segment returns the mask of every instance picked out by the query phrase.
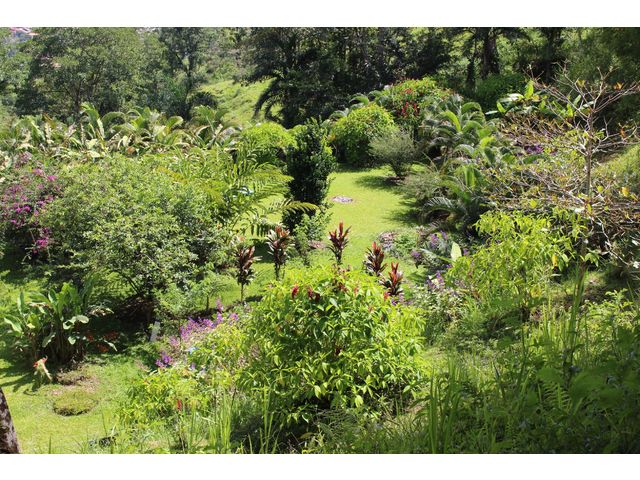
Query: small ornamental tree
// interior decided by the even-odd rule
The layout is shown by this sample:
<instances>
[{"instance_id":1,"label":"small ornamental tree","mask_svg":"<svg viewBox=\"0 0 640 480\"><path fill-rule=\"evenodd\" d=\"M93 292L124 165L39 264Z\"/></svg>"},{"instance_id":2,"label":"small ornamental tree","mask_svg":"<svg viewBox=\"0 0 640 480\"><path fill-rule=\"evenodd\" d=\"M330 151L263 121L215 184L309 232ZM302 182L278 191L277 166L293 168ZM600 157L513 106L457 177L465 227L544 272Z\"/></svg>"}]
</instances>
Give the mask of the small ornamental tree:
<instances>
[{"instance_id":1,"label":"small ornamental tree","mask_svg":"<svg viewBox=\"0 0 640 480\"><path fill-rule=\"evenodd\" d=\"M335 257L337 265L341 265L343 252L349 242L348 235L351 227L344 229L344 225L341 221L337 229L329 232L329 239L331 243L329 247L333 253Z\"/></svg>"},{"instance_id":2,"label":"small ornamental tree","mask_svg":"<svg viewBox=\"0 0 640 480\"><path fill-rule=\"evenodd\" d=\"M311 120L295 129L295 140L294 145L288 147L285 172L291 177L289 184L289 193L291 200L315 205L319 207L324 206L330 183L329 176L335 169L336 163L331 149L328 145L326 127L315 120ZM304 211L291 211L284 215L283 222L291 231L295 231L295 227L301 222ZM311 217L316 212L308 212Z\"/></svg>"},{"instance_id":3,"label":"small ornamental tree","mask_svg":"<svg viewBox=\"0 0 640 480\"><path fill-rule=\"evenodd\" d=\"M254 262L261 258L255 256L255 246L247 246L242 243L238 243L235 252L235 258L236 280L241 289L241 302L244 302L244 294L245 286L249 285L254 277L254 272L252 266Z\"/></svg>"},{"instance_id":4,"label":"small ornamental tree","mask_svg":"<svg viewBox=\"0 0 640 480\"><path fill-rule=\"evenodd\" d=\"M285 266L287 259L287 251L291 245L293 239L288 229L278 225L274 229L269 232L267 236L267 244L269 251L273 257L276 281L280 279L280 275L281 269Z\"/></svg>"}]
</instances>

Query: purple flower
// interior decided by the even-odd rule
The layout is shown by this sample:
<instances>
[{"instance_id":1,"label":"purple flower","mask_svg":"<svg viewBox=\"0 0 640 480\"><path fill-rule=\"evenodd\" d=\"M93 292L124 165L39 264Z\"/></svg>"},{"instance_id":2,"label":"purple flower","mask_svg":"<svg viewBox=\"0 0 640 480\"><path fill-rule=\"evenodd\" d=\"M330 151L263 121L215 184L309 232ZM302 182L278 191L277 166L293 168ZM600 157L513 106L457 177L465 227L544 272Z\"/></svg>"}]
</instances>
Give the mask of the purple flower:
<instances>
[{"instance_id":1,"label":"purple flower","mask_svg":"<svg viewBox=\"0 0 640 480\"><path fill-rule=\"evenodd\" d=\"M174 359L169 355L165 352L162 352L161 355L160 359L156 360L156 365L160 368L166 368L174 364Z\"/></svg>"}]
</instances>

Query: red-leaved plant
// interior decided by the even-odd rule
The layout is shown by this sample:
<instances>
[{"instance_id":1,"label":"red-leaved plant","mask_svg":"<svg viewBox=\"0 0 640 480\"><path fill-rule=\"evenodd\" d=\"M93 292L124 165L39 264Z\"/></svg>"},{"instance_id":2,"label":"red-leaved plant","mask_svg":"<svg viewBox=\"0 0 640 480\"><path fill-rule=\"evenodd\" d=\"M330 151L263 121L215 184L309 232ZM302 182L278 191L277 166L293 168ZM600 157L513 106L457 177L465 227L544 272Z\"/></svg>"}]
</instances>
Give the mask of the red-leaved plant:
<instances>
[{"instance_id":1,"label":"red-leaved plant","mask_svg":"<svg viewBox=\"0 0 640 480\"><path fill-rule=\"evenodd\" d=\"M382 247L375 242L373 242L371 247L367 251L365 255L364 266L367 273L371 275L376 277L380 276L385 269L387 264L384 261L384 253Z\"/></svg>"},{"instance_id":2,"label":"red-leaved plant","mask_svg":"<svg viewBox=\"0 0 640 480\"><path fill-rule=\"evenodd\" d=\"M341 265L342 261L342 255L344 250L349 242L348 235L351 227L344 229L344 225L341 221L337 229L329 233L329 239L331 243L330 248L334 255L335 256L337 265Z\"/></svg>"},{"instance_id":3,"label":"red-leaved plant","mask_svg":"<svg viewBox=\"0 0 640 480\"><path fill-rule=\"evenodd\" d=\"M389 296L395 297L400 295L403 291L402 285L403 277L403 272L398 269L400 263L396 262L396 263L391 262L391 269L387 278L380 279L380 284L386 288Z\"/></svg>"},{"instance_id":4,"label":"red-leaved plant","mask_svg":"<svg viewBox=\"0 0 640 480\"><path fill-rule=\"evenodd\" d=\"M273 257L275 274L276 281L280 279L280 273L282 268L284 267L287 260L287 251L290 246L293 239L289 230L281 226L277 225L274 229L269 232L267 236L267 244L269 251Z\"/></svg>"},{"instance_id":5,"label":"red-leaved plant","mask_svg":"<svg viewBox=\"0 0 640 480\"><path fill-rule=\"evenodd\" d=\"M246 246L239 242L235 252L235 257L236 279L241 289L241 302L244 302L244 288L252 281L254 274L252 267L254 262L261 258L255 256L255 246Z\"/></svg>"}]
</instances>

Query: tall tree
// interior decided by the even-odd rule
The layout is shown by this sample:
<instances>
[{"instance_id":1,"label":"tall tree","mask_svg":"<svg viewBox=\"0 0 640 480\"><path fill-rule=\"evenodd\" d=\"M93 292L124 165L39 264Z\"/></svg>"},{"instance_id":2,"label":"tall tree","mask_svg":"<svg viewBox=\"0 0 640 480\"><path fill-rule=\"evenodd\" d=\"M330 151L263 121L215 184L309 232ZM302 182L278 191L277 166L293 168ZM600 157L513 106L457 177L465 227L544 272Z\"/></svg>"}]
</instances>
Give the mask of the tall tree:
<instances>
[{"instance_id":1,"label":"tall tree","mask_svg":"<svg viewBox=\"0 0 640 480\"><path fill-rule=\"evenodd\" d=\"M479 75L481 79L486 79L488 75L500 73L500 60L498 48L498 40L502 37L510 41L526 35L525 31L521 28L509 27L471 27L467 28L456 29L459 36L463 37L463 51L468 60L466 79L467 88L474 88L477 77L477 72L476 68L479 67Z\"/></svg>"},{"instance_id":2,"label":"tall tree","mask_svg":"<svg viewBox=\"0 0 640 480\"><path fill-rule=\"evenodd\" d=\"M24 49L32 58L25 84L18 94L17 105L19 113L33 113L46 112L55 117L73 116L79 113L81 104L86 101L90 102L103 112L122 109L137 102L140 91L140 69L143 60L142 45L139 33L134 28L41 28L32 40L24 44Z\"/></svg>"},{"instance_id":3,"label":"tall tree","mask_svg":"<svg viewBox=\"0 0 640 480\"><path fill-rule=\"evenodd\" d=\"M249 62L254 66L247 80L271 79L271 83L256 104L256 112L265 109L267 117L275 117L286 126L302 123L306 118L326 115L347 103L353 94L379 88L404 76L404 69L408 29L402 28L261 28L252 30L247 41Z\"/></svg>"},{"instance_id":4,"label":"tall tree","mask_svg":"<svg viewBox=\"0 0 640 480\"><path fill-rule=\"evenodd\" d=\"M191 27L177 27L160 29L159 40L164 45L167 64L172 75L182 74L183 98L181 111L175 112L186 118L189 116L192 105L191 96L204 80L202 68L211 49L212 33L210 29Z\"/></svg>"}]
</instances>

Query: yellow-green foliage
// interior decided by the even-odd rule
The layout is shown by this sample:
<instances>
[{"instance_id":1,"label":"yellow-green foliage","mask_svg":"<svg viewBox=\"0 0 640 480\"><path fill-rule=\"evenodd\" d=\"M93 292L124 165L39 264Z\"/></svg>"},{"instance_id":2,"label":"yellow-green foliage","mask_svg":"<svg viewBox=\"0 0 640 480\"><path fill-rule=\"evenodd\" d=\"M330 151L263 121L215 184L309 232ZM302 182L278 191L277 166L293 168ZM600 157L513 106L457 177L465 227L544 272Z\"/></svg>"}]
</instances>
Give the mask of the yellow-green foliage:
<instances>
[{"instance_id":1,"label":"yellow-green foliage","mask_svg":"<svg viewBox=\"0 0 640 480\"><path fill-rule=\"evenodd\" d=\"M625 187L634 193L640 193L640 145L635 145L620 155L598 166L595 171L595 177L604 180L618 183L621 187Z\"/></svg>"},{"instance_id":2,"label":"yellow-green foliage","mask_svg":"<svg viewBox=\"0 0 640 480\"><path fill-rule=\"evenodd\" d=\"M255 157L258 163L265 163L280 164L282 163L288 147L295 145L295 141L293 135L286 129L277 123L271 122L266 122L244 129L240 135L240 142L248 147Z\"/></svg>"},{"instance_id":3,"label":"yellow-green foliage","mask_svg":"<svg viewBox=\"0 0 640 480\"><path fill-rule=\"evenodd\" d=\"M394 124L393 118L389 112L378 105L371 103L364 107L353 110L346 116L339 119L332 128L331 137L332 143L336 148L339 160L356 166L364 166L369 165L373 162L369 151L371 139L381 136L390 131Z\"/></svg>"},{"instance_id":4,"label":"yellow-green foliage","mask_svg":"<svg viewBox=\"0 0 640 480\"><path fill-rule=\"evenodd\" d=\"M272 80L269 79L255 83L244 84L230 80L221 81L205 87L202 89L213 94L218 102L218 106L228 112L227 119L231 122L240 125L247 125L255 121L264 121L264 116L262 112L254 117L254 108L259 97Z\"/></svg>"}]
</instances>

